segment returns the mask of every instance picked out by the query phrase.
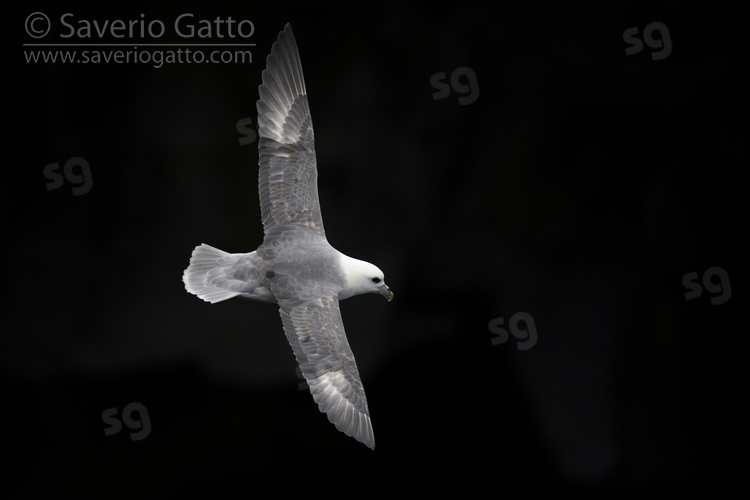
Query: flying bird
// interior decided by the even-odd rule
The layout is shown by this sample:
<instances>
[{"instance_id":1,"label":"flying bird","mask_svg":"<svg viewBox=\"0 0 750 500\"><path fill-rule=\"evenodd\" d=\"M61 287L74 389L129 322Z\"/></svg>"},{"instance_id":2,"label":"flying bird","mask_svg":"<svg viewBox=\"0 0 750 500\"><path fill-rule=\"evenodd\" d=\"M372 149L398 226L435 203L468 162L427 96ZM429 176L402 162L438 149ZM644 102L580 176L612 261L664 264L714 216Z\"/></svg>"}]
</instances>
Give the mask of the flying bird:
<instances>
[{"instance_id":1,"label":"flying bird","mask_svg":"<svg viewBox=\"0 0 750 500\"><path fill-rule=\"evenodd\" d=\"M187 291L210 303L220 302L236 296L278 304L284 331L314 400L338 430L374 449L374 437L366 397L354 357L347 340L339 306L339 301L362 293L378 293L391 302L394 294L385 283L383 272L373 264L346 256L334 248L326 239L317 189L317 165L311 117L297 45L291 26L287 24L273 45L264 70L257 103L259 137L259 194L264 240L256 250L248 253L228 253L203 243L194 249L183 279Z\"/></svg>"}]
</instances>

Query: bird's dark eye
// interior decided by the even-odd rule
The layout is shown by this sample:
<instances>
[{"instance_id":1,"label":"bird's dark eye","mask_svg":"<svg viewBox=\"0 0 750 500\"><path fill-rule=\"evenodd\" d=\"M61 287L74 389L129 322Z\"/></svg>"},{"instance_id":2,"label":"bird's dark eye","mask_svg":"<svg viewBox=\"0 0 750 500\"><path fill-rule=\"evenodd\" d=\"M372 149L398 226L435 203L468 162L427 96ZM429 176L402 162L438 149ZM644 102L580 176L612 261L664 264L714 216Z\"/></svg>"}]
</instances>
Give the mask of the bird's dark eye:
<instances>
[{"instance_id":1,"label":"bird's dark eye","mask_svg":"<svg viewBox=\"0 0 750 500\"><path fill-rule=\"evenodd\" d=\"M381 281L381 279L377 277L373 277L375 278L372 278L372 282L375 283L380 283Z\"/></svg>"}]
</instances>

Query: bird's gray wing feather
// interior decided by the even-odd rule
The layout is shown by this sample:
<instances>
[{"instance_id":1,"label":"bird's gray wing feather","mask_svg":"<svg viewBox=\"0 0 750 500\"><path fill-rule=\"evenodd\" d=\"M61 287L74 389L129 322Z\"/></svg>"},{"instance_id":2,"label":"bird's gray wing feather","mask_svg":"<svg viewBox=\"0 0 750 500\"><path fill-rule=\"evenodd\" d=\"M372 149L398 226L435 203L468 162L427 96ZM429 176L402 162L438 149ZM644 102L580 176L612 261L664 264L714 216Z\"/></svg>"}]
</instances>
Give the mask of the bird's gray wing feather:
<instances>
[{"instance_id":1,"label":"bird's gray wing feather","mask_svg":"<svg viewBox=\"0 0 750 500\"><path fill-rule=\"evenodd\" d=\"M273 45L262 75L262 83L259 89L260 98L257 103L259 135L259 187L261 214L266 234L275 226L297 224L310 228L321 236L325 236L318 198L316 158L314 147L314 135L301 64L295 39L291 28L288 23Z\"/></svg>"},{"instance_id":2,"label":"bird's gray wing feather","mask_svg":"<svg viewBox=\"0 0 750 500\"><path fill-rule=\"evenodd\" d=\"M340 311L336 287L325 281L313 281L305 283L290 276L275 273L265 279L278 299L284 330L303 374L310 388L311 393L321 412L325 413L338 430L374 449L374 437L366 397L353 354L347 340Z\"/></svg>"}]
</instances>

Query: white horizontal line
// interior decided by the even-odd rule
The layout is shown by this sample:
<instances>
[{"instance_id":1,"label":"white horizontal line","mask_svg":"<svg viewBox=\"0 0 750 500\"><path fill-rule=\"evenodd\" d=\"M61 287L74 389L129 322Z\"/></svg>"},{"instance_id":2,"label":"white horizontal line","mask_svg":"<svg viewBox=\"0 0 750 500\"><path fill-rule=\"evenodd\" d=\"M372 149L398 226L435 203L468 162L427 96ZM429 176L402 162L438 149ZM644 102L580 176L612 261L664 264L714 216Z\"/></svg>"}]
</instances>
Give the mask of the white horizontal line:
<instances>
[{"instance_id":1,"label":"white horizontal line","mask_svg":"<svg viewBox=\"0 0 750 500\"><path fill-rule=\"evenodd\" d=\"M235 46L248 47L257 45L255 44L241 44L231 43L209 44L170 44L166 43L162 44L154 43L145 44L131 43L104 43L96 44L74 43L59 43L55 44L35 43L24 43L23 47L107 47L182 47L187 46L210 47Z\"/></svg>"}]
</instances>

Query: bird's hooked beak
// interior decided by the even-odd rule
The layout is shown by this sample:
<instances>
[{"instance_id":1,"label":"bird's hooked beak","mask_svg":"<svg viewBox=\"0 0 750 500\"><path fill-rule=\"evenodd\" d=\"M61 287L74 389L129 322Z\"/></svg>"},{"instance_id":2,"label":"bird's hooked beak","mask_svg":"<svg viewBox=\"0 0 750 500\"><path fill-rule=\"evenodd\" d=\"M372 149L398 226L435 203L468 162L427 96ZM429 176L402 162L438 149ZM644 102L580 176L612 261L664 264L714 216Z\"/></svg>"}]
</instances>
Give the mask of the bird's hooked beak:
<instances>
[{"instance_id":1,"label":"bird's hooked beak","mask_svg":"<svg viewBox=\"0 0 750 500\"><path fill-rule=\"evenodd\" d=\"M387 301L392 301L394 297L394 294L384 282L383 284L379 286L378 291L382 296L386 298Z\"/></svg>"}]
</instances>

